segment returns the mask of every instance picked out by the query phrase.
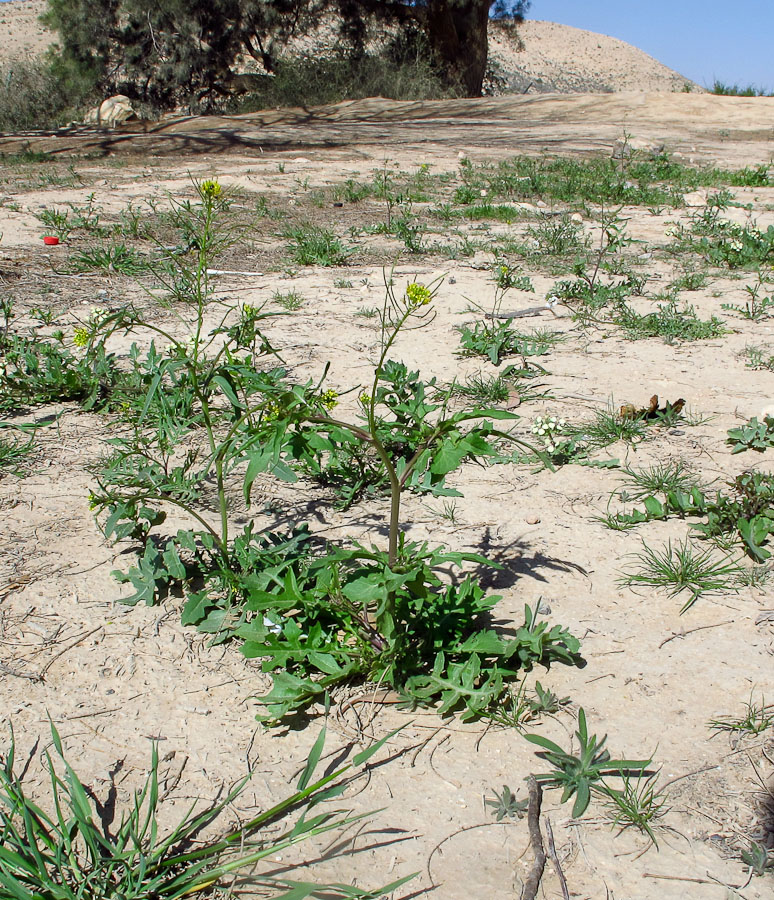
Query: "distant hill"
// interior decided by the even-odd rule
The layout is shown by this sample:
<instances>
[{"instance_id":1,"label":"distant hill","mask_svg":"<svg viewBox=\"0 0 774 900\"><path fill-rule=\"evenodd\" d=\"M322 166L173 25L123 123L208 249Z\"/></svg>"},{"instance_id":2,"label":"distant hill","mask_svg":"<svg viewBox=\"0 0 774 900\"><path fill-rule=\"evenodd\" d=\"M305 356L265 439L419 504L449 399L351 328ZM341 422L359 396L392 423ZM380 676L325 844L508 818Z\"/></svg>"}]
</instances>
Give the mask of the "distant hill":
<instances>
[{"instance_id":1,"label":"distant hill","mask_svg":"<svg viewBox=\"0 0 774 900\"><path fill-rule=\"evenodd\" d=\"M671 92L683 90L687 82L694 91L702 89L630 44L604 35L543 21L528 21L521 24L515 34L512 29L493 23L490 30L490 60L494 77L490 84L495 93L549 93L600 93L626 91ZM53 41L54 36L39 23L38 18L46 8L46 0L12 0L0 4L0 62L29 57L42 53Z\"/></svg>"},{"instance_id":2,"label":"distant hill","mask_svg":"<svg viewBox=\"0 0 774 900\"><path fill-rule=\"evenodd\" d=\"M672 92L684 90L687 83L693 91L702 91L701 87L630 44L605 35L544 21L526 21L517 28L522 49L509 31L494 24L490 30L490 60L493 68L505 81L507 89L521 93L599 93L632 91L655 92Z\"/></svg>"}]
</instances>

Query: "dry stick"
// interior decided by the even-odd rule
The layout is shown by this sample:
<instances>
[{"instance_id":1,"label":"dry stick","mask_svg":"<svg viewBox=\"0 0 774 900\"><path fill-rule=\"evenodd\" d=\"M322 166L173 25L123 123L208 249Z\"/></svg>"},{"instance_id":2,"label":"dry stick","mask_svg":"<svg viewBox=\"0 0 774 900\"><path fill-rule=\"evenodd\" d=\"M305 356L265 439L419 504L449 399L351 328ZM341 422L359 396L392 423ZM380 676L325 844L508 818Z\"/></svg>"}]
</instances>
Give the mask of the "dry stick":
<instances>
[{"instance_id":1,"label":"dry stick","mask_svg":"<svg viewBox=\"0 0 774 900\"><path fill-rule=\"evenodd\" d=\"M60 657L76 646L84 640L97 632L104 627L100 625L88 632L84 633L64 647L64 648L57 653L44 665L39 674L39 679L43 680L45 674L52 664Z\"/></svg>"},{"instance_id":2,"label":"dry stick","mask_svg":"<svg viewBox=\"0 0 774 900\"><path fill-rule=\"evenodd\" d=\"M529 794L528 815L528 827L531 845L535 858L534 864L525 881L521 900L535 900L545 867L546 857L540 827L540 817L542 798L542 790L534 776L530 775L526 780Z\"/></svg>"},{"instance_id":3,"label":"dry stick","mask_svg":"<svg viewBox=\"0 0 774 900\"><path fill-rule=\"evenodd\" d=\"M30 673L16 670L0 662L0 672L14 677L25 678L35 682L41 681L43 679L36 673Z\"/></svg>"},{"instance_id":4,"label":"dry stick","mask_svg":"<svg viewBox=\"0 0 774 900\"><path fill-rule=\"evenodd\" d=\"M663 640L659 645L659 650L667 643L677 638L682 638L692 633L721 626L733 624L733 620L729 620L729 621L702 626L697 627L689 630L675 633Z\"/></svg>"},{"instance_id":5,"label":"dry stick","mask_svg":"<svg viewBox=\"0 0 774 900\"><path fill-rule=\"evenodd\" d=\"M553 864L560 882L562 893L564 900L570 900L570 896L566 880L563 872L556 852L552 828L550 821L546 816L545 823L548 841L548 854Z\"/></svg>"}]
</instances>

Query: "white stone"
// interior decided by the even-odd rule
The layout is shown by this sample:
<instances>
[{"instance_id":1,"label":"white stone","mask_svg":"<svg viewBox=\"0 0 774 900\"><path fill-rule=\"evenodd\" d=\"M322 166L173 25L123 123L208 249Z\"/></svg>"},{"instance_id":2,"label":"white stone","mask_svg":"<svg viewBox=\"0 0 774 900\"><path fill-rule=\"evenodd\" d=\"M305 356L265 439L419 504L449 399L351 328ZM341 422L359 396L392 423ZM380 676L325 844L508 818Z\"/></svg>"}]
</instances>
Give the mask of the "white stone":
<instances>
[{"instance_id":1,"label":"white stone","mask_svg":"<svg viewBox=\"0 0 774 900\"><path fill-rule=\"evenodd\" d=\"M124 95L115 95L103 101L101 105L88 111L85 117L86 124L94 124L107 128L114 128L125 123L131 119L136 117L136 113L132 106L129 98Z\"/></svg>"}]
</instances>

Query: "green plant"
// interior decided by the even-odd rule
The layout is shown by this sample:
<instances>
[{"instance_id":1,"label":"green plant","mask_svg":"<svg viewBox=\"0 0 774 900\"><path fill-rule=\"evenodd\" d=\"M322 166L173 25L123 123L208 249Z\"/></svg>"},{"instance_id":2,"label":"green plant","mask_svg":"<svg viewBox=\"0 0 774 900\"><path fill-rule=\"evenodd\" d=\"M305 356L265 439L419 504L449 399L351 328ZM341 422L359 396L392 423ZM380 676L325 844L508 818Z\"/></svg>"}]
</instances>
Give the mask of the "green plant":
<instances>
[{"instance_id":1,"label":"green plant","mask_svg":"<svg viewBox=\"0 0 774 900\"><path fill-rule=\"evenodd\" d=\"M294 261L301 265L318 265L326 267L341 266L345 265L352 250L345 247L333 232L320 226L301 224L287 227L282 235L289 243L289 251Z\"/></svg>"},{"instance_id":2,"label":"green plant","mask_svg":"<svg viewBox=\"0 0 774 900\"><path fill-rule=\"evenodd\" d=\"M289 312L300 309L305 302L305 298L295 290L285 292L275 291L271 299L278 305Z\"/></svg>"},{"instance_id":3,"label":"green plant","mask_svg":"<svg viewBox=\"0 0 774 900\"><path fill-rule=\"evenodd\" d=\"M656 847L658 846L654 829L658 825L660 820L668 811L666 794L655 786L655 775L648 776L624 774L622 778L622 785L620 789L604 784L602 788L602 795L605 802L607 816L613 828L618 828L622 831L628 828L635 828L648 837Z\"/></svg>"},{"instance_id":4,"label":"green plant","mask_svg":"<svg viewBox=\"0 0 774 900\"><path fill-rule=\"evenodd\" d=\"M761 734L774 725L774 706L765 702L765 698L761 696L760 703L755 702L751 694L749 701L745 702L744 714L740 716L722 716L709 722L710 727L714 730L728 732L732 734L757 735Z\"/></svg>"},{"instance_id":5,"label":"green plant","mask_svg":"<svg viewBox=\"0 0 774 900\"><path fill-rule=\"evenodd\" d=\"M549 352L550 348L562 339L558 333L545 330L536 331L531 334L521 334L510 327L513 320L500 312L503 300L509 289L519 283L517 277L508 269L508 277L497 283L492 310L486 311L477 304L473 304L474 308L485 315L472 325L459 326L457 330L460 334L460 343L463 355L474 355L487 357L495 366L499 366L505 356L516 354L526 357L545 355Z\"/></svg>"},{"instance_id":6,"label":"green plant","mask_svg":"<svg viewBox=\"0 0 774 900\"><path fill-rule=\"evenodd\" d=\"M774 354L770 353L769 348L765 348L753 346L747 346L742 353L747 357L746 367L757 370L764 369L770 371L774 371Z\"/></svg>"},{"instance_id":7,"label":"green plant","mask_svg":"<svg viewBox=\"0 0 774 900\"><path fill-rule=\"evenodd\" d=\"M22 444L16 438L7 438L0 433L0 475L7 473L16 475L20 475L19 463L27 456L31 449L32 445L32 439ZM6 424L7 423L0 423L0 427Z\"/></svg>"},{"instance_id":8,"label":"green plant","mask_svg":"<svg viewBox=\"0 0 774 900\"><path fill-rule=\"evenodd\" d=\"M701 212L695 215L689 228L678 226L675 230L675 241L674 250L678 252L686 250L699 254L710 264L731 269L758 269L774 261L774 225L762 230L752 223L744 225L718 217L720 206L716 203L710 204Z\"/></svg>"},{"instance_id":9,"label":"green plant","mask_svg":"<svg viewBox=\"0 0 774 900\"><path fill-rule=\"evenodd\" d=\"M512 819L523 817L526 813L529 802L528 798L519 801L507 785L503 785L503 789L501 795L494 791L494 798L485 798L484 802L486 807L490 807L495 820L499 822L506 818Z\"/></svg>"},{"instance_id":10,"label":"green plant","mask_svg":"<svg viewBox=\"0 0 774 900\"><path fill-rule=\"evenodd\" d=\"M105 824L100 807L65 758L61 737L52 723L51 730L58 766L46 751L51 814L26 795L22 777L16 774L13 732L0 769L0 883L7 897L37 897L64 900L124 898L138 900L150 897L171 900L207 890L232 873L240 872L302 841L363 818L337 810L323 811L319 804L340 795L353 776L348 773L365 762L384 744L384 739L354 757L352 761L311 782L324 748L325 728L313 747L294 793L220 838L200 839L200 832L215 822L222 811L243 793L250 781L247 776L221 798L198 813L192 806L174 828L165 834L158 825L161 801L158 772L158 748L154 742L149 773L118 823ZM374 892L338 885L302 883L267 873L252 876L257 885L279 896L312 897L323 891L343 891L342 896L369 900L408 881L406 877ZM281 824L291 813L297 813L293 824Z\"/></svg>"},{"instance_id":11,"label":"green plant","mask_svg":"<svg viewBox=\"0 0 774 900\"><path fill-rule=\"evenodd\" d=\"M751 874L760 877L764 875L770 870L774 870L774 854L770 851L762 844L756 841L751 841L748 848L741 851L741 858L745 865L749 866Z\"/></svg>"},{"instance_id":12,"label":"green plant","mask_svg":"<svg viewBox=\"0 0 774 900\"><path fill-rule=\"evenodd\" d=\"M29 312L30 317L44 325L51 325L56 319L57 315L54 309L50 308L34 307Z\"/></svg>"},{"instance_id":13,"label":"green plant","mask_svg":"<svg viewBox=\"0 0 774 900\"><path fill-rule=\"evenodd\" d=\"M638 565L635 570L621 577L619 583L626 586L647 585L666 589L672 597L686 590L690 596L679 612L684 613L704 594L715 592L736 591L736 577L741 569L738 563L725 559L717 560L711 549L696 551L687 539L673 545L671 539L662 550L653 549L644 543L642 553L632 554Z\"/></svg>"},{"instance_id":14,"label":"green plant","mask_svg":"<svg viewBox=\"0 0 774 900\"><path fill-rule=\"evenodd\" d=\"M604 448L619 441L623 441L630 444L636 444L646 439L646 426L643 420L637 417L623 416L611 406L603 410L595 410L593 419L573 427L569 433L576 439L585 443L592 448Z\"/></svg>"},{"instance_id":15,"label":"green plant","mask_svg":"<svg viewBox=\"0 0 774 900\"><path fill-rule=\"evenodd\" d=\"M620 499L624 502L632 500L636 501L648 496L658 494L667 495L674 491L688 492L697 485L697 478L683 460L669 460L638 469L627 467L622 468L625 488L619 493Z\"/></svg>"},{"instance_id":16,"label":"green plant","mask_svg":"<svg viewBox=\"0 0 774 900\"><path fill-rule=\"evenodd\" d=\"M60 241L66 241L75 226L70 219L69 212L57 209L50 209L46 208L34 213L35 217L44 225L49 232L58 237Z\"/></svg>"},{"instance_id":17,"label":"green plant","mask_svg":"<svg viewBox=\"0 0 774 900\"><path fill-rule=\"evenodd\" d=\"M774 418L767 415L759 423L757 417L753 417L744 425L740 427L729 429L726 443L731 445L733 455L747 450L755 450L762 453L769 448L774 447Z\"/></svg>"},{"instance_id":18,"label":"green plant","mask_svg":"<svg viewBox=\"0 0 774 900\"><path fill-rule=\"evenodd\" d=\"M525 359L521 365L513 364L506 367L502 372L495 375L487 375L479 372L466 377L465 382L455 382L452 386L452 395L463 398L471 403L482 406L503 403L510 407L518 405L526 401L546 397L546 393L540 393L529 384L531 380L547 373L545 369L538 364Z\"/></svg>"},{"instance_id":19,"label":"green plant","mask_svg":"<svg viewBox=\"0 0 774 900\"><path fill-rule=\"evenodd\" d=\"M498 288L502 291L513 289L535 293L535 288L530 278L522 273L520 269L505 262L500 262L495 265L493 272L493 277Z\"/></svg>"},{"instance_id":20,"label":"green plant","mask_svg":"<svg viewBox=\"0 0 774 900\"><path fill-rule=\"evenodd\" d=\"M762 288L770 279L759 270L757 284L745 286L745 290L749 297L744 306L737 304L721 304L722 308L737 313L746 319L757 322L769 317L774 309L774 296L759 297Z\"/></svg>"},{"instance_id":21,"label":"green plant","mask_svg":"<svg viewBox=\"0 0 774 900\"><path fill-rule=\"evenodd\" d=\"M529 226L526 231L527 242L524 246L524 250L527 256L532 259L538 259L547 256L561 259L566 257L584 256L588 248L587 242L583 235L582 227L576 224L566 215L541 219L537 224Z\"/></svg>"},{"instance_id":22,"label":"green plant","mask_svg":"<svg viewBox=\"0 0 774 900\"><path fill-rule=\"evenodd\" d=\"M605 748L606 736L598 741L595 735L588 734L585 712L582 707L578 714L578 728L575 733L579 746L579 752L577 756L567 752L554 742L540 735L532 734L524 735L527 740L543 749L537 754L554 768L552 772L534 775L537 781L550 787L561 787L563 791L561 803L575 795L572 817L580 817L586 810L590 802L592 789L604 778L614 776L624 778L631 775L644 776L653 759L641 760L613 759Z\"/></svg>"},{"instance_id":23,"label":"green plant","mask_svg":"<svg viewBox=\"0 0 774 900\"><path fill-rule=\"evenodd\" d=\"M186 337L148 320L141 311L127 307L100 321L85 339L144 329L169 346L162 354L154 346L139 366L131 434L111 440L115 453L100 466L91 500L108 537L137 539L144 546L137 565L117 577L135 588L128 602L156 603L173 585L184 593L182 619L219 640L240 639L244 655L262 659L262 669L273 677L273 688L261 699L269 722L299 712L341 682L370 680L399 689L412 703L435 704L442 715L457 710L464 719L483 714L519 672L554 662L580 664L578 641L565 629L539 622L534 611L526 607L524 625L507 637L487 625L497 597L487 596L473 573L448 581L449 570L467 563L486 566L484 558L407 541L401 519L401 497L407 489L449 495L443 480L466 459L497 458L501 440L520 441L494 424L518 418L504 409L450 408L450 394L388 356L402 331L431 321L435 288L410 281L401 291L389 275L380 319L380 347L370 384L360 392L356 422L335 416L339 395L320 380L293 384L261 328L270 314L246 304L239 309L215 299L209 275L214 255L235 237L220 230L219 217L227 200L217 181L196 184L199 201L183 211L191 220L185 229L196 236L191 255L172 254L169 268L156 270L168 293L160 300L191 336ZM350 501L364 486L387 487L391 498L387 548L337 547L313 540L304 525L290 532L256 531L251 523L235 535L229 522L235 478L248 505L257 478L265 473L294 482L298 472L338 478ZM165 539L152 532L161 526L170 507L195 525Z\"/></svg>"},{"instance_id":24,"label":"green plant","mask_svg":"<svg viewBox=\"0 0 774 900\"><path fill-rule=\"evenodd\" d=\"M102 270L129 275L137 275L148 271L148 262L139 252L122 244L117 244L100 247L94 247L80 251L69 258L73 272L84 272L96 270Z\"/></svg>"},{"instance_id":25,"label":"green plant","mask_svg":"<svg viewBox=\"0 0 774 900\"><path fill-rule=\"evenodd\" d=\"M637 313L626 304L621 304L613 317L613 321L623 328L625 336L631 340L640 340L652 337L660 337L669 344L676 340L689 341L712 339L727 333L721 320L713 316L708 320L700 320L692 306L678 307L674 298L665 303L657 305L657 311L642 315Z\"/></svg>"},{"instance_id":26,"label":"green plant","mask_svg":"<svg viewBox=\"0 0 774 900\"><path fill-rule=\"evenodd\" d=\"M99 409L109 405L112 392L120 378L113 355L107 353L104 340L89 341L88 329L76 327L71 348L66 346L63 332L55 332L49 340L41 340L35 333L25 334L13 330L13 305L9 302L0 305L0 411L9 412L21 410L28 406L54 402L78 401L84 409Z\"/></svg>"},{"instance_id":27,"label":"green plant","mask_svg":"<svg viewBox=\"0 0 774 900\"><path fill-rule=\"evenodd\" d=\"M773 96L765 88L749 85L740 87L738 84L729 85L716 79L711 89L711 93L721 95L730 96L753 97L758 97Z\"/></svg>"},{"instance_id":28,"label":"green plant","mask_svg":"<svg viewBox=\"0 0 774 900\"><path fill-rule=\"evenodd\" d=\"M741 542L747 555L760 564L772 555L763 545L774 530L774 485L772 476L766 473L743 472L730 482L731 493L716 492L714 499L698 486L693 486L688 492L677 489L668 491L661 500L655 495L645 496L642 509L635 508L631 513L618 513L611 520L621 527L631 527L655 519L664 519L673 514L682 518L689 516L704 518L703 522L692 524L693 529L706 537L717 541L728 536Z\"/></svg>"}]
</instances>

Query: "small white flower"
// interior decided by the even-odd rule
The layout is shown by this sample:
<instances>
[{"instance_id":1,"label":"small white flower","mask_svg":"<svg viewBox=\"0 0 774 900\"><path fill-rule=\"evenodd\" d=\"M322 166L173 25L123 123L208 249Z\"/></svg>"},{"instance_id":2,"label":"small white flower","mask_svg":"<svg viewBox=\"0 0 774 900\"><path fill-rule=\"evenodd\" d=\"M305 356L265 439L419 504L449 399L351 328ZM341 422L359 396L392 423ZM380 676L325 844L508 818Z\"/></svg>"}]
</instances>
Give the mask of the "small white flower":
<instances>
[{"instance_id":1,"label":"small white flower","mask_svg":"<svg viewBox=\"0 0 774 900\"><path fill-rule=\"evenodd\" d=\"M488 193L489 192L485 189L481 189L480 192L480 196L483 198L487 197Z\"/></svg>"},{"instance_id":2,"label":"small white flower","mask_svg":"<svg viewBox=\"0 0 774 900\"><path fill-rule=\"evenodd\" d=\"M271 621L270 617L264 616L263 619L263 624L271 633L278 634L282 632L282 626Z\"/></svg>"}]
</instances>

